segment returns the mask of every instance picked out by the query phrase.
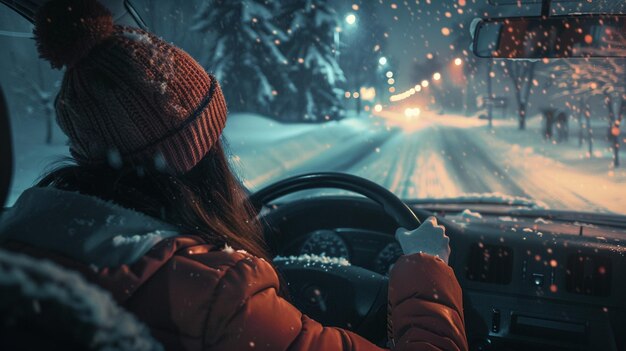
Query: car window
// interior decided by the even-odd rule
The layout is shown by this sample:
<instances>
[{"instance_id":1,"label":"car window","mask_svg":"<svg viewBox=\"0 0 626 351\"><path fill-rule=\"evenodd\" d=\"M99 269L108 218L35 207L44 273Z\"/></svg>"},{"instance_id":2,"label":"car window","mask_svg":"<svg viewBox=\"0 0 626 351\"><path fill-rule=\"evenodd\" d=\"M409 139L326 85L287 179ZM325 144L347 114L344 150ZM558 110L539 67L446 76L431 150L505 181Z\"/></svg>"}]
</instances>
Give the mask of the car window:
<instances>
[{"instance_id":1,"label":"car window","mask_svg":"<svg viewBox=\"0 0 626 351\"><path fill-rule=\"evenodd\" d=\"M3 4L0 4L0 29L9 32L19 32L18 36L12 36L7 33L0 35L0 60L2 69L0 81L6 95L10 114L15 156L14 163L15 171L7 204L13 203L23 190L33 185L43 172L54 163L69 155L66 138L56 124L53 103L60 84L61 72L51 69L50 64L38 58L34 41L22 34L32 33L32 24Z\"/></svg>"},{"instance_id":2,"label":"car window","mask_svg":"<svg viewBox=\"0 0 626 351\"><path fill-rule=\"evenodd\" d=\"M16 14L12 11L4 4L0 4L0 35L5 36L25 37L29 37L32 31L33 25L29 21L22 17L16 16Z\"/></svg>"},{"instance_id":3,"label":"car window","mask_svg":"<svg viewBox=\"0 0 626 351\"><path fill-rule=\"evenodd\" d=\"M229 143L232 162L247 187L253 191L287 176L316 171L334 171L355 174L377 182L404 199L449 201L486 200L506 204L523 197L539 207L581 211L626 213L626 166L622 146L626 141L622 122L626 109L625 63L624 59L510 61L475 58L470 49L475 19L490 16L537 15L541 8L536 2L510 1L498 7L487 1L327 1L317 0L265 1L255 0L203 1L131 0L133 6L152 31L186 50L219 80L229 105L229 119L224 135ZM54 126L52 141L48 144L47 135L50 105L61 75L37 60L32 41L0 38L18 54L1 53L4 64L12 70L3 72L2 85L11 86L10 101L16 135L17 175L12 194L16 196L29 185L50 161L67 153L66 139ZM623 4L592 2L556 2L552 14L591 11L623 11Z\"/></svg>"}]
</instances>

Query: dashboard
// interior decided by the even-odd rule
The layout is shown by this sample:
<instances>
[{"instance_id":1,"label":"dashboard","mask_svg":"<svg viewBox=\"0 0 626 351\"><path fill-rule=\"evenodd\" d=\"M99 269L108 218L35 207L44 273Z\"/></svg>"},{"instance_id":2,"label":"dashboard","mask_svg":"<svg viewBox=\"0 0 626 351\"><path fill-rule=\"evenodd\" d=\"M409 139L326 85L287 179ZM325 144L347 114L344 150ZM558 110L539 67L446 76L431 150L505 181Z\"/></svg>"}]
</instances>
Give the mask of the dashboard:
<instances>
[{"instance_id":1,"label":"dashboard","mask_svg":"<svg viewBox=\"0 0 626 351\"><path fill-rule=\"evenodd\" d=\"M341 257L347 259L351 264L368 269L383 275L386 275L391 267L402 254L402 251L398 243L390 235L383 233L361 229L343 228L338 228L331 230L319 230L309 233L303 237L304 241L300 244L298 241L293 245L301 247L294 253L297 255L312 254L331 257Z\"/></svg>"},{"instance_id":2,"label":"dashboard","mask_svg":"<svg viewBox=\"0 0 626 351\"><path fill-rule=\"evenodd\" d=\"M444 217L448 227L454 230L450 233L453 252L451 264L464 291L467 329L475 348L488 349L490 345L499 345L496 349L577 350L626 350L626 341L622 332L626 329L626 282L622 277L626 277L626 229L617 227L591 224L580 221L565 221L540 217L489 215L482 214L481 218L469 218L457 215Z\"/></svg>"},{"instance_id":3,"label":"dashboard","mask_svg":"<svg viewBox=\"0 0 626 351\"><path fill-rule=\"evenodd\" d=\"M511 212L489 209L465 211L459 206L442 209L434 206L427 209L435 212L440 222L446 226L452 250L450 262L463 289L465 317L468 339L473 350L612 350L626 350L626 245L626 226L612 222L586 222L583 214L574 219L560 220L552 213ZM354 265L385 275L402 252L394 239L395 225L375 204L365 199L321 199L290 203L273 224L282 244L276 247L282 254L291 255L311 254L344 257ZM424 211L424 205L413 205L416 211Z\"/></svg>"}]
</instances>

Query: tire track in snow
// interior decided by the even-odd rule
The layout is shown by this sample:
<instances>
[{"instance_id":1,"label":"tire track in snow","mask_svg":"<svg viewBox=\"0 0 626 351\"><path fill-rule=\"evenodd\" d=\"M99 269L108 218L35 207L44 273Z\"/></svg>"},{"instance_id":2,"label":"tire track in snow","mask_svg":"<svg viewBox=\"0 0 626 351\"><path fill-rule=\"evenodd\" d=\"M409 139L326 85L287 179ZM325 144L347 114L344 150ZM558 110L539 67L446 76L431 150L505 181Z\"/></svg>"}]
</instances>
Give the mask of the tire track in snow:
<instances>
[{"instance_id":1,"label":"tire track in snow","mask_svg":"<svg viewBox=\"0 0 626 351\"><path fill-rule=\"evenodd\" d=\"M400 163L398 160L403 154L402 150L405 146L403 133L398 131L376 149L372 150L364 154L362 159L348 167L335 170L358 175L373 181L389 189L393 181L393 177L398 173L393 166Z\"/></svg>"},{"instance_id":2,"label":"tire track in snow","mask_svg":"<svg viewBox=\"0 0 626 351\"><path fill-rule=\"evenodd\" d=\"M413 161L415 166L413 172L409 174L411 186L406 189L404 196L407 198L434 198L457 197L463 193L459 187L461 181L452 170L443 153L440 139L435 132L423 133L424 141L420 146L417 158ZM434 126L435 129L439 127Z\"/></svg>"},{"instance_id":3,"label":"tire track in snow","mask_svg":"<svg viewBox=\"0 0 626 351\"><path fill-rule=\"evenodd\" d=\"M400 179L393 191L403 198L414 198L418 197L418 191L423 196L428 197L434 189L443 190L439 189L441 184L437 175L433 177L436 167L436 161L439 151L437 147L437 140L432 137L432 131L437 126L431 126L426 130L422 130L405 136L405 143L407 146L407 150L401 166L405 168L401 174L396 175L396 179ZM417 186L418 184L429 187L426 189ZM443 196L438 193L437 197Z\"/></svg>"},{"instance_id":4,"label":"tire track in snow","mask_svg":"<svg viewBox=\"0 0 626 351\"><path fill-rule=\"evenodd\" d=\"M239 145L239 150L233 154L232 166L242 174L244 185L251 189L258 189L277 180L303 173L335 171L350 167L365 157L396 134L398 130L384 128L378 125L373 125L366 128L361 127L353 130L349 126L332 125L328 131L319 130L311 131L285 139L282 143L274 144L268 143L243 147Z\"/></svg>"},{"instance_id":5,"label":"tire track in snow","mask_svg":"<svg viewBox=\"0 0 626 351\"><path fill-rule=\"evenodd\" d=\"M513 179L502 167L495 163L492 159L482 148L465 135L471 132L471 130L449 127L440 129L439 133L441 137L443 149L450 164L463 184L463 188L466 193L488 193L499 192L507 195L528 197L528 195Z\"/></svg>"},{"instance_id":6,"label":"tire track in snow","mask_svg":"<svg viewBox=\"0 0 626 351\"><path fill-rule=\"evenodd\" d=\"M367 178L385 187L402 198L453 197L461 194L457 185L459 181L454 175L449 166L443 158L437 137L430 129L437 126L430 125L425 128L416 131L399 133L382 147L379 152L372 154L354 167L345 171Z\"/></svg>"},{"instance_id":7,"label":"tire track in snow","mask_svg":"<svg viewBox=\"0 0 626 351\"><path fill-rule=\"evenodd\" d=\"M473 130L431 123L424 128L411 132L399 133L382 146L380 152L372 154L353 167L341 170L362 176L380 184L402 198L429 198L455 197L468 193L489 193L498 192L514 196L527 196L526 192L514 181L504 168L500 166L474 141L466 135Z\"/></svg>"},{"instance_id":8,"label":"tire track in snow","mask_svg":"<svg viewBox=\"0 0 626 351\"><path fill-rule=\"evenodd\" d=\"M395 194L400 195L399 187L402 182L403 178L406 174L404 168L408 159L408 155L411 151L413 145L407 138L407 134L403 134L398 141L400 144L400 149L396 150L394 160L390 165L391 167L388 168L384 183L382 184Z\"/></svg>"},{"instance_id":9,"label":"tire track in snow","mask_svg":"<svg viewBox=\"0 0 626 351\"><path fill-rule=\"evenodd\" d=\"M356 167L346 171L357 174L365 178L367 178L389 189L392 193L397 194L397 188L404 173L404 161L407 157L408 144L406 140L406 134L400 132L385 147L381 149L379 153L371 155L361 163L361 167Z\"/></svg>"},{"instance_id":10,"label":"tire track in snow","mask_svg":"<svg viewBox=\"0 0 626 351\"><path fill-rule=\"evenodd\" d=\"M386 144L396 135L399 134L399 130L393 130L389 132L383 132L378 135L373 139L369 143L368 147L364 147L354 148L358 151L352 155L347 154L343 157L338 159L338 162L331 166L330 170L339 172L340 171L344 171L350 169L360 162L368 157L374 152L378 149L382 148Z\"/></svg>"}]
</instances>

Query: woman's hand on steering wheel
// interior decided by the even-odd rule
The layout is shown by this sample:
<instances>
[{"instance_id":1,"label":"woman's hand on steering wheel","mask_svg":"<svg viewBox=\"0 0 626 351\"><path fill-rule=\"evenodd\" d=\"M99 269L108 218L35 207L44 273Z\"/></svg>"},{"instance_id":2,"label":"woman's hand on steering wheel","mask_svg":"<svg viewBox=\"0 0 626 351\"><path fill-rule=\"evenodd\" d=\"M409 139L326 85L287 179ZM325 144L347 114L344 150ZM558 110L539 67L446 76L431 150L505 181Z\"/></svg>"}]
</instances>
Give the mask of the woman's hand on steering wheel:
<instances>
[{"instance_id":1,"label":"woman's hand on steering wheel","mask_svg":"<svg viewBox=\"0 0 626 351\"><path fill-rule=\"evenodd\" d=\"M407 255L417 253L423 253L438 257L448 264L450 253L449 238L445 233L445 227L437 223L437 219L431 216L420 225L417 229L409 230L402 228L397 229L395 236L401 247L403 252Z\"/></svg>"}]
</instances>

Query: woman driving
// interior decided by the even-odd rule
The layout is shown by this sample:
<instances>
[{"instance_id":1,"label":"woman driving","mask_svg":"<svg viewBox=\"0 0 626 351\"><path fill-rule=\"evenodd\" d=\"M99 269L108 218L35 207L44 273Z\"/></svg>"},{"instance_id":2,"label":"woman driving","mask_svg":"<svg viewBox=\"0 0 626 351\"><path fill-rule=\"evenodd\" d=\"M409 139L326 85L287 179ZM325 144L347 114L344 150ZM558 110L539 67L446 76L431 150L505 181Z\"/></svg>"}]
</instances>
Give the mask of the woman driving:
<instances>
[{"instance_id":1,"label":"woman driving","mask_svg":"<svg viewBox=\"0 0 626 351\"><path fill-rule=\"evenodd\" d=\"M53 0L42 7L36 17L35 35L40 56L56 68L66 68L56 105L58 123L68 138L73 162L46 175L37 186L24 192L17 202L0 220L0 232L4 247L48 259L78 271L90 281L109 291L118 303L148 325L153 336L170 350L382 350L377 346L347 330L324 326L306 316L288 302L263 240L261 227L240 183L230 169L220 138L227 119L226 103L218 82L184 51L141 29L114 26L111 14L95 0ZM447 263L450 251L445 229L432 217L414 231L398 229L396 236L404 253L391 270L389 288L390 347L394 350L467 350L461 288Z\"/></svg>"}]
</instances>

